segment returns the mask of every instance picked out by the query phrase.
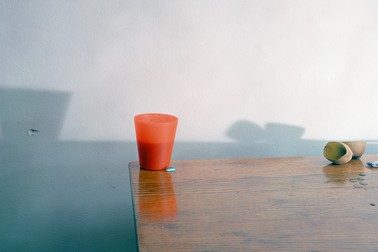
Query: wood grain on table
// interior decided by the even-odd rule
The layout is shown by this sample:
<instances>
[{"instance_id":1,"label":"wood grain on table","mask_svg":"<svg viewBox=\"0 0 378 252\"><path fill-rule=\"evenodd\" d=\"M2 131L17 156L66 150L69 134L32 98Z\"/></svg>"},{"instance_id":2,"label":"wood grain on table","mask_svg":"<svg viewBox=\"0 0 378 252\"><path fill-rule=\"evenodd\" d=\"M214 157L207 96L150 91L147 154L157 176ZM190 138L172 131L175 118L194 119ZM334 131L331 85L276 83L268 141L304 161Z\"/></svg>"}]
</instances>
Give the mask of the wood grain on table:
<instances>
[{"instance_id":1,"label":"wood grain on table","mask_svg":"<svg viewBox=\"0 0 378 252\"><path fill-rule=\"evenodd\" d=\"M322 157L300 157L202 160L173 161L172 165L176 168L175 172L141 170L137 162L130 163L130 171L139 246L140 251L336 251L378 251L378 169L368 168L365 162L378 160L378 155L367 155L343 165L333 165Z\"/></svg>"}]
</instances>

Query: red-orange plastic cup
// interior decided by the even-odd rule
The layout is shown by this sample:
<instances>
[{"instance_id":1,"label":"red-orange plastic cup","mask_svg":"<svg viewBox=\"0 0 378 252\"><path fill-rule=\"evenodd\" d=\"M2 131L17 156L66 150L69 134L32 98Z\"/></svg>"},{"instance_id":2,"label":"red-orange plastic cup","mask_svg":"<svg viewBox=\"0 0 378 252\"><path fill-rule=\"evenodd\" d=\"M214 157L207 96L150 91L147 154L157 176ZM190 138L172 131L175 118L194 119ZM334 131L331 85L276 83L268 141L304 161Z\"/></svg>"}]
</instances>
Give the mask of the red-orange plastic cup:
<instances>
[{"instance_id":1,"label":"red-orange plastic cup","mask_svg":"<svg viewBox=\"0 0 378 252\"><path fill-rule=\"evenodd\" d=\"M149 170L162 170L170 166L171 159L178 120L178 118L172 115L156 113L149 113L145 114L135 115L134 120L140 167Z\"/></svg>"}]
</instances>

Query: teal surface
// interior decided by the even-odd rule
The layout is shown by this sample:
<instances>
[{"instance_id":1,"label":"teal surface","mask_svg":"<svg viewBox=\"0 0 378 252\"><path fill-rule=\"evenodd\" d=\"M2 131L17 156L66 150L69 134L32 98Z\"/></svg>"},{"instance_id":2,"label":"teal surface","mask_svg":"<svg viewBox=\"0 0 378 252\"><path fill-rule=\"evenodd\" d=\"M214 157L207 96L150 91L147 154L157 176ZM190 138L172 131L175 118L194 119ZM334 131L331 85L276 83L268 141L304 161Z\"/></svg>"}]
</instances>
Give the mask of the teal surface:
<instances>
[{"instance_id":1,"label":"teal surface","mask_svg":"<svg viewBox=\"0 0 378 252\"><path fill-rule=\"evenodd\" d=\"M0 200L1 204L0 215L0 251L136 251L136 242L127 170L127 166L81 165L27 165L20 163L10 163L6 165L2 164L0 180Z\"/></svg>"},{"instance_id":2,"label":"teal surface","mask_svg":"<svg viewBox=\"0 0 378 252\"><path fill-rule=\"evenodd\" d=\"M121 142L71 141L62 141L58 139L70 98L70 93L38 90L12 89L0 88L0 123L1 128L0 147L0 252L37 251L136 251L137 247L131 197L128 164L133 153L127 152L135 146ZM30 134L30 129L35 129L34 134Z\"/></svg>"}]
</instances>

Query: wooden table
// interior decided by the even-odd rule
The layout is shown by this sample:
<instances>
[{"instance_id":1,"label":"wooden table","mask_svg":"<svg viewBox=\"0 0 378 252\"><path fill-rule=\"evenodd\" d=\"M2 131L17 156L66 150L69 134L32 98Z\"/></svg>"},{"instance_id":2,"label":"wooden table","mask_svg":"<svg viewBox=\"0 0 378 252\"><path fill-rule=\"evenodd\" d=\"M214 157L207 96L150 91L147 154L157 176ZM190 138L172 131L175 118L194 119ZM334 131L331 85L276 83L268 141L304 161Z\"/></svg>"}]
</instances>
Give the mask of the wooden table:
<instances>
[{"instance_id":1,"label":"wooden table","mask_svg":"<svg viewBox=\"0 0 378 252\"><path fill-rule=\"evenodd\" d=\"M367 168L366 162L378 160L378 155L367 155L343 165L332 165L322 157L299 157L279 158L173 161L172 165L176 168L175 172L141 170L136 162L130 163L130 171L138 240L140 251L336 251L378 251L378 168Z\"/></svg>"}]
</instances>

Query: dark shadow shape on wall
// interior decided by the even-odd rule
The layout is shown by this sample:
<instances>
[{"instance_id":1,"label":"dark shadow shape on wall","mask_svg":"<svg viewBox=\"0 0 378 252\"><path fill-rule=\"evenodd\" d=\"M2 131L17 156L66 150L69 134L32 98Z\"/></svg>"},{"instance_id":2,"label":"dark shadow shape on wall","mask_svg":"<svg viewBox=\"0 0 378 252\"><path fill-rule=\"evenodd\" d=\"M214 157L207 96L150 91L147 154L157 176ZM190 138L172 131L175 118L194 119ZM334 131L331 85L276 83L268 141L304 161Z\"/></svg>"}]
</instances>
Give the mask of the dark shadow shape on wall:
<instances>
[{"instance_id":1,"label":"dark shadow shape on wall","mask_svg":"<svg viewBox=\"0 0 378 252\"><path fill-rule=\"evenodd\" d=\"M269 157L300 156L321 156L326 140L321 140L301 139L306 129L298 126L280 123L269 123L262 127L257 124L247 120L241 120L234 123L225 134L234 141L223 143L175 143L175 154L179 156L185 154L180 151L187 152L190 150L191 158L203 159L212 158L246 158Z\"/></svg>"},{"instance_id":2,"label":"dark shadow shape on wall","mask_svg":"<svg viewBox=\"0 0 378 252\"><path fill-rule=\"evenodd\" d=\"M26 133L25 128L29 127L39 129L43 132L42 139L57 139L61 130L71 97L71 93L59 91L39 90L13 89L9 88L0 88L0 119L4 140L8 139L14 141L16 140L23 141Z\"/></svg>"},{"instance_id":3,"label":"dark shadow shape on wall","mask_svg":"<svg viewBox=\"0 0 378 252\"><path fill-rule=\"evenodd\" d=\"M2 162L15 161L28 163L33 156L38 156L38 151L46 145L56 140L60 133L71 97L70 93L66 92L43 90L34 90L7 88L0 88L0 125L2 133L2 144L0 160ZM39 130L33 133L44 132L33 139L28 136L29 130Z\"/></svg>"}]
</instances>

